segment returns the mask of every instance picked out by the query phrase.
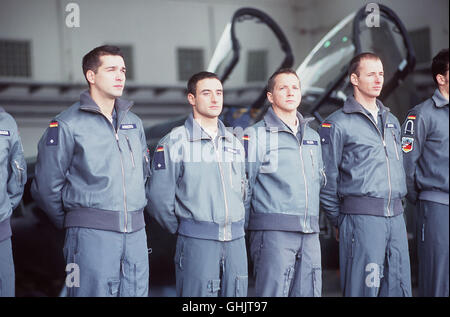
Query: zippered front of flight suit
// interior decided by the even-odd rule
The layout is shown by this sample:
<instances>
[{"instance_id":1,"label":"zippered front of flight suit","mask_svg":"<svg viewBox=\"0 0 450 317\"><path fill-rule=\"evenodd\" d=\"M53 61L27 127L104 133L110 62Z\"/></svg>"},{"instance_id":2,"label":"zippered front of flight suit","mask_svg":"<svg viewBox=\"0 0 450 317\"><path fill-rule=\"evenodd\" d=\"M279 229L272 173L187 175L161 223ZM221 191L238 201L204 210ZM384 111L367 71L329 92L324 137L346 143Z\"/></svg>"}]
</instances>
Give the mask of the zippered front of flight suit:
<instances>
[{"instance_id":1,"label":"zippered front of flight suit","mask_svg":"<svg viewBox=\"0 0 450 317\"><path fill-rule=\"evenodd\" d=\"M123 162L122 151L119 141L118 130L115 129L113 123L100 111L92 108L84 107L80 107L80 109L91 112L97 113L101 115L108 121L110 125L113 130L115 139L118 147L120 158L121 165L122 179L123 196L124 204L124 232L126 233L128 232L127 225L128 227L127 202L126 204L127 198L125 182L125 171ZM127 109L119 122L117 122L117 126L119 127L122 119L123 119L128 111L128 109Z\"/></svg>"},{"instance_id":2,"label":"zippered front of flight suit","mask_svg":"<svg viewBox=\"0 0 450 317\"><path fill-rule=\"evenodd\" d=\"M221 179L222 186L224 199L225 208L225 212L224 233L224 240L227 241L227 229L228 217L229 213L228 206L226 191L224 176L222 166L220 162L220 158L218 150L218 148L215 143L213 139L211 138L216 155L217 163L218 163L219 171ZM229 237L229 240L231 240L231 237Z\"/></svg>"},{"instance_id":3,"label":"zippered front of flight suit","mask_svg":"<svg viewBox=\"0 0 450 317\"><path fill-rule=\"evenodd\" d=\"M306 227L308 208L308 188L306 176L305 167L303 157L302 146L305 132L307 124L305 122L302 133L301 140L299 141L297 137L293 132L289 131L286 131L295 137L296 141L299 146L299 153L302 169L302 173L304 181L305 187L305 210L304 223L303 225L305 229L305 233L307 233ZM300 125L298 129L301 129Z\"/></svg>"},{"instance_id":4,"label":"zippered front of flight suit","mask_svg":"<svg viewBox=\"0 0 450 317\"><path fill-rule=\"evenodd\" d=\"M388 198L387 215L389 218L390 214L390 207L392 192L391 176L390 169L390 162L389 162L387 146L384 137L386 133L385 125L383 122L383 135L382 135L380 130L373 120L365 113L363 112L358 112L368 118L370 122L374 125L377 130L382 142L384 148L386 160L388 176L388 180L389 192Z\"/></svg>"}]
</instances>

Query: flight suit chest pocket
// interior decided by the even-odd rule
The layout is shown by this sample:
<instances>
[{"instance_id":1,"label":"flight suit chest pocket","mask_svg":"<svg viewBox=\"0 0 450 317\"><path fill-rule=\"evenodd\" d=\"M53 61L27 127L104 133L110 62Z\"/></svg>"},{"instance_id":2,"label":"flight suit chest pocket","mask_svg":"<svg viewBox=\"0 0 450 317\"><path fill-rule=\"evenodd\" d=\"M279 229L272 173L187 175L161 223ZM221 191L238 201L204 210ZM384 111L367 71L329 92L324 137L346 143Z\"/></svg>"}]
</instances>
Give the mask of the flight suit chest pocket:
<instances>
[{"instance_id":1,"label":"flight suit chest pocket","mask_svg":"<svg viewBox=\"0 0 450 317\"><path fill-rule=\"evenodd\" d=\"M259 171L261 173L272 173L276 172L278 165L278 159L279 149L277 148L269 148L266 153L263 157L261 163L261 165Z\"/></svg>"},{"instance_id":2,"label":"flight suit chest pocket","mask_svg":"<svg viewBox=\"0 0 450 317\"><path fill-rule=\"evenodd\" d=\"M319 141L313 140L303 140L302 144L304 153L303 155L305 162L309 162L309 166L312 168L311 170L313 174L313 178L320 177L319 172L320 174L319 167L319 162L318 151Z\"/></svg>"},{"instance_id":3,"label":"flight suit chest pocket","mask_svg":"<svg viewBox=\"0 0 450 317\"><path fill-rule=\"evenodd\" d=\"M242 167L243 161L239 160L238 153L236 149L232 149L229 151L225 150L225 163L227 166L229 182L233 190L239 193L243 193L243 189L244 187L242 171L243 171ZM233 150L233 152L230 151Z\"/></svg>"}]
</instances>

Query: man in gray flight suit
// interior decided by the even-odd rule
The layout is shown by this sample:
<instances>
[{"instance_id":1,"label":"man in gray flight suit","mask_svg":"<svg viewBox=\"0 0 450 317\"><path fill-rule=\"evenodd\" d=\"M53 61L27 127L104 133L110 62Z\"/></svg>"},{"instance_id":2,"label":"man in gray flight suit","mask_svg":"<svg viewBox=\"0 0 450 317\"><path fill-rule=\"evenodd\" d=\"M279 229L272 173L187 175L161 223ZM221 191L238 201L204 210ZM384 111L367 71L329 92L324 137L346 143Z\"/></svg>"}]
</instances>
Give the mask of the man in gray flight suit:
<instances>
[{"instance_id":1,"label":"man in gray flight suit","mask_svg":"<svg viewBox=\"0 0 450 317\"><path fill-rule=\"evenodd\" d=\"M432 67L432 75L437 87L432 97L410 110L402 127L402 149L404 153L404 162L408 192L407 198L417 206L418 216L417 226L419 277L418 287L420 296L449 296L449 49L444 49L433 58Z\"/></svg>"},{"instance_id":2,"label":"man in gray flight suit","mask_svg":"<svg viewBox=\"0 0 450 317\"><path fill-rule=\"evenodd\" d=\"M350 63L349 74L353 89L353 96L348 96L343 107L332 114L324 121L319 131L321 137L323 160L327 177L327 185L321 190L321 203L334 226L339 227L339 249L341 285L344 296L411 296L410 266L406 227L403 216L402 198L407 194L400 142L400 125L396 117L377 99L382 89L384 78L383 66L379 57L371 53L363 53L354 57Z\"/></svg>"},{"instance_id":3,"label":"man in gray flight suit","mask_svg":"<svg viewBox=\"0 0 450 317\"><path fill-rule=\"evenodd\" d=\"M319 134L307 125L312 118L305 119L297 110L301 100L300 82L296 72L290 69L281 69L274 73L268 81L267 96L272 105L262 120L246 130L243 137L246 154L248 181L248 192L245 204L248 217L248 229L250 233L250 252L254 267L255 285L255 295L276 297L287 296L321 296L322 281L321 276L321 255L319 237L319 197L321 185L325 183Z\"/></svg>"},{"instance_id":4,"label":"man in gray flight suit","mask_svg":"<svg viewBox=\"0 0 450 317\"><path fill-rule=\"evenodd\" d=\"M148 296L148 284L149 278L147 242L143 210L147 203L145 185L150 173L149 160L145 136L141 120L129 110L134 103L120 99L125 85L126 70L122 53L118 47L105 45L94 49L83 57L83 71L90 89L82 93L79 101L55 117L39 142L35 178L32 184L32 196L59 229L66 228L64 251L67 273L66 284L68 296Z\"/></svg>"},{"instance_id":5,"label":"man in gray flight suit","mask_svg":"<svg viewBox=\"0 0 450 317\"><path fill-rule=\"evenodd\" d=\"M218 118L223 106L223 90L221 82L215 74L207 72L201 72L192 76L188 82L188 100L193 110L183 126L177 127L160 141L155 151L151 166L152 175L150 181L149 211L162 227L174 234L178 233L175 258L177 296L189 297L194 296L246 296L248 279L247 268L247 256L244 235L245 212L243 202L245 187L245 158L244 150L238 139L228 130Z\"/></svg>"},{"instance_id":6,"label":"man in gray flight suit","mask_svg":"<svg viewBox=\"0 0 450 317\"><path fill-rule=\"evenodd\" d=\"M0 180L1 184L0 195L0 297L13 297L15 294L15 275L13 258L12 253L11 240L12 230L11 232L10 218L13 211L18 205L21 200L27 178L25 161L21 142L16 123L12 116L7 113L0 106Z\"/></svg>"}]
</instances>

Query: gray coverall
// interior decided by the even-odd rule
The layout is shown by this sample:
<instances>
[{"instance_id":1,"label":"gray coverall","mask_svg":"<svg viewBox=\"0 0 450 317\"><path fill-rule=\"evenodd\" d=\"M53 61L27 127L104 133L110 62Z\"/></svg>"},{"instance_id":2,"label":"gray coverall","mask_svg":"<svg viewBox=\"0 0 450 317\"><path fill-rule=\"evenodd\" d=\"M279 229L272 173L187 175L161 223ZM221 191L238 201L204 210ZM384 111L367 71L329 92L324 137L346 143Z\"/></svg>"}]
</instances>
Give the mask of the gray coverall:
<instances>
[{"instance_id":1,"label":"gray coverall","mask_svg":"<svg viewBox=\"0 0 450 317\"><path fill-rule=\"evenodd\" d=\"M99 107L90 96L89 91L81 93L79 101L55 117L38 143L38 154L34 180L31 188L33 197L57 227L66 230L64 253L67 266L66 271L71 274L77 271L72 265L77 265L79 276L70 276L71 283L66 283L68 296L148 296L148 252L143 211L147 203L145 186L150 173L149 160L144 132L141 120L134 114L129 111L133 103L116 98L113 123L103 115Z\"/></svg>"},{"instance_id":2,"label":"gray coverall","mask_svg":"<svg viewBox=\"0 0 450 317\"><path fill-rule=\"evenodd\" d=\"M345 296L411 296L410 264L406 228L403 216L402 198L406 195L405 175L400 144L400 123L378 99L377 104L379 110L378 125L367 110L355 100L353 96L349 96L345 102L343 107L332 114L325 120L319 131L321 137L323 160L327 177L327 185L321 190L321 204L333 224L339 227L339 238L341 287Z\"/></svg>"},{"instance_id":3,"label":"gray coverall","mask_svg":"<svg viewBox=\"0 0 450 317\"><path fill-rule=\"evenodd\" d=\"M244 145L247 150L246 161L249 189L245 205L248 218L248 229L250 233L250 252L254 267L255 285L255 295L277 297L286 296L321 296L322 281L320 244L319 239L319 201L320 187L325 181L319 135L308 126L308 120L298 113L299 130L294 132L275 114L271 106L262 121L247 129L243 137Z\"/></svg>"},{"instance_id":4,"label":"gray coverall","mask_svg":"<svg viewBox=\"0 0 450 317\"><path fill-rule=\"evenodd\" d=\"M26 167L22 146L16 123L12 116L7 113L0 106L0 205L0 297L13 297L15 294L15 275L13 258L12 253L11 240L12 230L11 232L10 218L13 211L18 205L22 197L27 178Z\"/></svg>"},{"instance_id":5,"label":"gray coverall","mask_svg":"<svg viewBox=\"0 0 450 317\"><path fill-rule=\"evenodd\" d=\"M194 296L246 296L248 283L247 258L244 235L244 226L245 214L243 202L245 191L245 165L244 150L238 139L228 131L219 119L218 126L218 135L213 140L190 115L184 125L176 128L159 142L152 160L151 169L149 204L149 211L152 217L156 219L161 226L170 232L178 235L175 258L176 276L176 290L177 296L189 297Z\"/></svg>"},{"instance_id":6,"label":"gray coverall","mask_svg":"<svg viewBox=\"0 0 450 317\"><path fill-rule=\"evenodd\" d=\"M417 228L419 267L419 296L449 296L449 101L443 97L437 88L432 97L410 110L402 127L402 149L404 153L404 162L408 192L407 198L417 207Z\"/></svg>"}]
</instances>

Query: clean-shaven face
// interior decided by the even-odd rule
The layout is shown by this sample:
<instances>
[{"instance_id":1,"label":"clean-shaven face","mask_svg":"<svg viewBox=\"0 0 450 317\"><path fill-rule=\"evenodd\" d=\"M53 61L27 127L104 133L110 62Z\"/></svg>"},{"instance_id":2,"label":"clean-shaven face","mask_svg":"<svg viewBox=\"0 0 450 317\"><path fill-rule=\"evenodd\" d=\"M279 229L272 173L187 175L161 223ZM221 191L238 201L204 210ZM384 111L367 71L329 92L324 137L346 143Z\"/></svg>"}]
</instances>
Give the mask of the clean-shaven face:
<instances>
[{"instance_id":1,"label":"clean-shaven face","mask_svg":"<svg viewBox=\"0 0 450 317\"><path fill-rule=\"evenodd\" d=\"M381 60L377 59L361 59L358 69L359 73L359 77L357 74L352 74L352 83L354 87L358 92L362 96L366 98L375 98L379 96L381 92L384 81L384 73L383 66Z\"/></svg>"},{"instance_id":2,"label":"clean-shaven face","mask_svg":"<svg viewBox=\"0 0 450 317\"><path fill-rule=\"evenodd\" d=\"M106 97L115 99L116 98L122 96L123 90L125 85L126 75L126 70L124 61L121 56L111 55L105 55L100 57L101 64L96 72L93 77L93 84L91 81L91 89L96 89L98 92Z\"/></svg>"},{"instance_id":3,"label":"clean-shaven face","mask_svg":"<svg viewBox=\"0 0 450 317\"><path fill-rule=\"evenodd\" d=\"M301 101L301 93L300 84L299 80L297 76L293 74L283 74L283 73L276 76L273 91L267 93L267 97L269 101L274 107L286 112L296 111Z\"/></svg>"},{"instance_id":4,"label":"clean-shaven face","mask_svg":"<svg viewBox=\"0 0 450 317\"><path fill-rule=\"evenodd\" d=\"M214 78L206 78L197 82L196 87L196 92L195 96L192 94L188 94L188 99L190 103L193 107L194 117L197 119L207 118L208 119L217 118L220 114L222 110L223 104L223 88L221 83L218 79Z\"/></svg>"}]
</instances>

